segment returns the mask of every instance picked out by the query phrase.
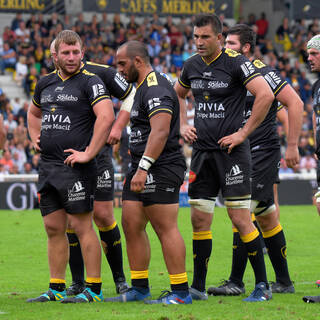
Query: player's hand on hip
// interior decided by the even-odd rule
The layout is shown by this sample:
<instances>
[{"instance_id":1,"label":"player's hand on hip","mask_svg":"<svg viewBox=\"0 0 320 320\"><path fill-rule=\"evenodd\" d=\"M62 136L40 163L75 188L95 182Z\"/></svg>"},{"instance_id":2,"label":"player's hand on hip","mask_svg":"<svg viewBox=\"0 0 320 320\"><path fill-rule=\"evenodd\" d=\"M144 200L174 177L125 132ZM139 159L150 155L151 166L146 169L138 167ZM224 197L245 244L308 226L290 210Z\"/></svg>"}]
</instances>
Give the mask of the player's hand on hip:
<instances>
[{"instance_id":1,"label":"player's hand on hip","mask_svg":"<svg viewBox=\"0 0 320 320\"><path fill-rule=\"evenodd\" d=\"M300 160L298 148L295 144L295 146L292 146L288 145L286 150L285 157L286 163L289 168L294 168L299 164Z\"/></svg>"},{"instance_id":2,"label":"player's hand on hip","mask_svg":"<svg viewBox=\"0 0 320 320\"><path fill-rule=\"evenodd\" d=\"M138 193L143 191L145 188L145 184L147 177L147 171L141 169L137 169L137 170L133 177L131 181L130 187L131 191L136 192Z\"/></svg>"},{"instance_id":3,"label":"player's hand on hip","mask_svg":"<svg viewBox=\"0 0 320 320\"><path fill-rule=\"evenodd\" d=\"M180 133L183 139L188 143L192 144L197 138L196 128L190 125L182 125L180 129Z\"/></svg>"},{"instance_id":4,"label":"player's hand on hip","mask_svg":"<svg viewBox=\"0 0 320 320\"><path fill-rule=\"evenodd\" d=\"M219 140L218 143L219 144L221 149L227 149L228 154L230 154L233 148L238 145L242 143L245 139L245 138L241 130L238 131L230 135L224 137Z\"/></svg>"},{"instance_id":5,"label":"player's hand on hip","mask_svg":"<svg viewBox=\"0 0 320 320\"><path fill-rule=\"evenodd\" d=\"M64 163L73 167L75 163L86 163L90 161L91 160L90 157L87 152L88 148L85 148L87 149L83 152L72 149L67 149L63 151L66 153L72 153L65 159Z\"/></svg>"}]
</instances>

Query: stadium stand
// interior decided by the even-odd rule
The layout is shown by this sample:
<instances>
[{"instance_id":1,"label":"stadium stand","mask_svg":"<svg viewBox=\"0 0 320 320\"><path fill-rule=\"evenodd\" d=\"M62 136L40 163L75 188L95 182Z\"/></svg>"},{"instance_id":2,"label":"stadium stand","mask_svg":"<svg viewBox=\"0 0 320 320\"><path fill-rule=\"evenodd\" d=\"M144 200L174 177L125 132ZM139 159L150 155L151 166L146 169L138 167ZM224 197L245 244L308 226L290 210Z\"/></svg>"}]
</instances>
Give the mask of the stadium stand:
<instances>
[{"instance_id":1,"label":"stadium stand","mask_svg":"<svg viewBox=\"0 0 320 320\"><path fill-rule=\"evenodd\" d=\"M7 137L5 148L17 165L12 168L6 167L0 170L0 175L18 173L33 173L37 170L33 160L35 155L27 135L23 134L27 107L33 92L37 80L43 75L53 70L49 49L50 43L59 31L65 28L70 28L80 34L86 47L86 59L98 63L115 65L115 49L127 40L135 39L147 42L149 51L155 68L165 73L175 82L178 77L184 61L195 52L195 47L192 42L191 18L174 18L170 17L160 18L155 14L150 18L121 15L93 14L85 16L81 13L73 17L67 15L59 16L55 13L45 16L41 14L22 15L18 14L5 14L0 20L0 66L4 59L4 51L7 45L15 54L15 63L9 67L4 68L4 75L0 75L0 112L6 120L11 117L18 127L13 131L6 125ZM259 34L256 53L257 57L278 68L286 79L297 91L305 103L305 108L303 126L299 147L301 158L300 166L293 171L298 172L307 172L312 171L314 166L313 161L314 144L312 130L311 86L317 76L310 74L306 58L306 42L314 35L320 32L319 21L315 20L308 22L303 20L291 21L284 19L279 25L275 34L267 33L269 23L267 17L261 13L257 20L254 14L249 15L247 22L241 17L238 22L245 22L251 25ZM284 155L286 140L283 129L280 124L278 130ZM121 165L114 159L116 172L121 172ZM192 106L194 97L188 96L188 104ZM116 113L119 108L119 101L114 100ZM186 156L190 157L190 148L185 146ZM228 30L228 22L224 21L224 31ZM282 166L282 171L287 170Z\"/></svg>"}]
</instances>

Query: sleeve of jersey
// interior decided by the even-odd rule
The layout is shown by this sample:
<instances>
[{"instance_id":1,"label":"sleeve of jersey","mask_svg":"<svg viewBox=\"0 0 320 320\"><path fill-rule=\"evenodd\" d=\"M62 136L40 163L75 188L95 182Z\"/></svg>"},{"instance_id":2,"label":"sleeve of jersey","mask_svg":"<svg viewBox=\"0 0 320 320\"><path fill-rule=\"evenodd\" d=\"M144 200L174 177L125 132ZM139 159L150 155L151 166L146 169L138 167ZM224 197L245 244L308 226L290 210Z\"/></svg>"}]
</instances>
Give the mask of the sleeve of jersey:
<instances>
[{"instance_id":1,"label":"sleeve of jersey","mask_svg":"<svg viewBox=\"0 0 320 320\"><path fill-rule=\"evenodd\" d=\"M265 80L267 81L273 92L275 97L277 96L286 85L288 85L288 82L284 79L283 78L278 70L270 68L270 70L264 76Z\"/></svg>"},{"instance_id":2,"label":"sleeve of jersey","mask_svg":"<svg viewBox=\"0 0 320 320\"><path fill-rule=\"evenodd\" d=\"M113 97L115 97L120 100L123 100L128 96L132 89L132 84L129 84L113 67L109 67L108 70L110 77L108 82L109 86L105 81L105 83L110 93Z\"/></svg>"},{"instance_id":3,"label":"sleeve of jersey","mask_svg":"<svg viewBox=\"0 0 320 320\"><path fill-rule=\"evenodd\" d=\"M237 56L237 57L230 59L230 63L232 60L232 65L230 66L231 68L233 64L233 67L238 74L243 85L247 85L250 81L257 77L261 76L261 75L256 69L252 63L246 57L242 55Z\"/></svg>"},{"instance_id":4,"label":"sleeve of jersey","mask_svg":"<svg viewBox=\"0 0 320 320\"><path fill-rule=\"evenodd\" d=\"M191 84L189 79L188 78L188 72L189 64L186 62L184 65L179 77L178 81L181 86L187 89L189 89L191 88Z\"/></svg>"},{"instance_id":5,"label":"sleeve of jersey","mask_svg":"<svg viewBox=\"0 0 320 320\"><path fill-rule=\"evenodd\" d=\"M43 81L39 80L36 85L35 90L34 97L33 95L32 101L35 106L39 108L41 108L41 89Z\"/></svg>"},{"instance_id":6,"label":"sleeve of jersey","mask_svg":"<svg viewBox=\"0 0 320 320\"><path fill-rule=\"evenodd\" d=\"M154 115L161 113L168 113L172 115L173 113L173 102L168 91L164 88L156 86L152 87L150 87L147 94L145 98L145 104L147 109L147 113L150 120Z\"/></svg>"},{"instance_id":7,"label":"sleeve of jersey","mask_svg":"<svg viewBox=\"0 0 320 320\"><path fill-rule=\"evenodd\" d=\"M284 108L284 106L279 102L278 101L277 112L278 112Z\"/></svg>"},{"instance_id":8,"label":"sleeve of jersey","mask_svg":"<svg viewBox=\"0 0 320 320\"><path fill-rule=\"evenodd\" d=\"M87 85L88 98L92 107L97 103L101 101L106 99L110 99L110 95L103 82L98 76L93 76L91 77L90 77L88 82Z\"/></svg>"}]
</instances>

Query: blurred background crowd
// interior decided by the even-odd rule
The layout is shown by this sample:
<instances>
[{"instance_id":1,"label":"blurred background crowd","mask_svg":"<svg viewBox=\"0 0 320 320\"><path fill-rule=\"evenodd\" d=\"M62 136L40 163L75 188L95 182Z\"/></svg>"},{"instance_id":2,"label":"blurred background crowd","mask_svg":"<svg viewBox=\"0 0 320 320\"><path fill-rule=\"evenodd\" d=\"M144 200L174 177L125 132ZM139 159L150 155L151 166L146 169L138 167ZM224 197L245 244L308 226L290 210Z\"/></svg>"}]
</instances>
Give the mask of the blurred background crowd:
<instances>
[{"instance_id":1,"label":"blurred background crowd","mask_svg":"<svg viewBox=\"0 0 320 320\"><path fill-rule=\"evenodd\" d=\"M90 20L85 20L82 13L75 17L67 15L58 16L57 12L46 18L41 14L30 15L28 19L23 19L21 13L17 13L10 25L6 26L0 36L0 74L6 75L10 74L18 87L24 88L24 97L7 98L6 91L0 88L0 112L4 118L4 122L7 133L7 141L3 154L0 158L0 174L37 173L39 157L34 151L27 132L27 109L34 92L35 86L39 78L54 70L49 48L51 42L62 29L72 29L80 35L86 48L85 59L102 64L115 65L115 52L117 47L128 40L143 40L147 45L152 64L154 69L167 74L174 83L177 79L185 60L196 52L192 37L193 32L192 18L174 18L170 16L160 18L156 13L151 17L138 17L115 14L111 17L106 13L92 15ZM304 114L302 132L299 143L299 149L301 157L300 165L295 170L287 168L282 159L280 172L296 172L311 173L316 171L316 161L314 157L314 142L312 128L312 110L311 87L316 77L310 73L307 60L306 44L309 39L316 34L320 33L320 27L317 19L307 21L303 20L290 21L285 17L278 27L275 34L269 34L269 23L268 18L263 12L258 16L252 13L246 18L239 18L238 23L245 23L251 26L258 35L255 56L270 65L280 70L281 74L293 87L298 93L304 102ZM283 126L279 122L278 129L283 157L286 149L286 139ZM192 124L194 113L194 103L192 95L187 98L188 118ZM115 172L121 172L121 155L114 157ZM191 150L190 146L184 146L184 151L188 161L191 155ZM114 108L116 114L120 107L120 102L114 98ZM223 16L220 16L223 23L225 35L229 27Z\"/></svg>"}]
</instances>

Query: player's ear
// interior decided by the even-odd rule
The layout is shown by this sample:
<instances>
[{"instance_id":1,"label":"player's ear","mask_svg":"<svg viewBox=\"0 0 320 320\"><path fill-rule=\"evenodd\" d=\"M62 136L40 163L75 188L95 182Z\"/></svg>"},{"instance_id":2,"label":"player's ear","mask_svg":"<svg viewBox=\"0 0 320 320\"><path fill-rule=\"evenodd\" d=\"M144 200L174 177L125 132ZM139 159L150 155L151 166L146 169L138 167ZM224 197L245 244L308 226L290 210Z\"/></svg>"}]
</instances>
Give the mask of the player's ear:
<instances>
[{"instance_id":1,"label":"player's ear","mask_svg":"<svg viewBox=\"0 0 320 320\"><path fill-rule=\"evenodd\" d=\"M137 67L141 66L141 65L143 62L142 58L139 56L135 56L134 60L134 64L135 63Z\"/></svg>"},{"instance_id":2,"label":"player's ear","mask_svg":"<svg viewBox=\"0 0 320 320\"><path fill-rule=\"evenodd\" d=\"M243 47L242 46L242 51L243 53L247 53L251 51L250 50L251 47L249 43L245 43Z\"/></svg>"}]
</instances>

